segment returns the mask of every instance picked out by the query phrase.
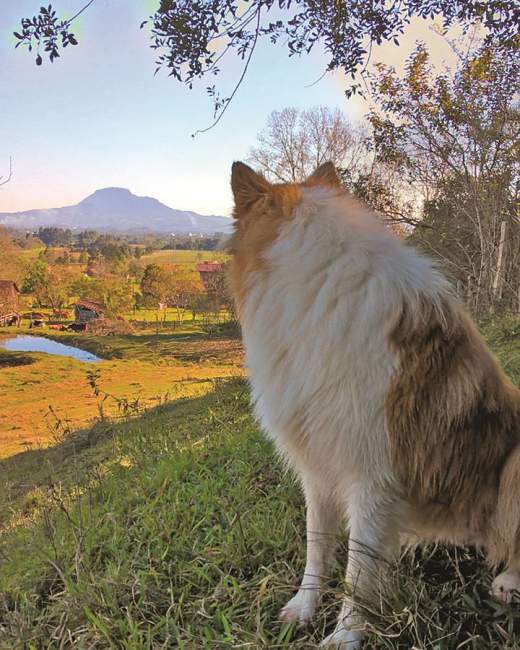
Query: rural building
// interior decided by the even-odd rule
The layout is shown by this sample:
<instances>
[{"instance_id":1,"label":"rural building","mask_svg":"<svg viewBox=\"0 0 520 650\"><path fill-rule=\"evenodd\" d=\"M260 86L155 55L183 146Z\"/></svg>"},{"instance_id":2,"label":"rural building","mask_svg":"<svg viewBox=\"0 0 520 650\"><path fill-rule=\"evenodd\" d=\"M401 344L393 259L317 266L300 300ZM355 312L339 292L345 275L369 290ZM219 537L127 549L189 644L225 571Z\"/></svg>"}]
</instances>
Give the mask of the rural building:
<instances>
[{"instance_id":1,"label":"rural building","mask_svg":"<svg viewBox=\"0 0 520 650\"><path fill-rule=\"evenodd\" d=\"M15 282L11 280L0 280L0 325L8 325L20 323L21 316L19 312L20 305L19 300L19 290Z\"/></svg>"},{"instance_id":2,"label":"rural building","mask_svg":"<svg viewBox=\"0 0 520 650\"><path fill-rule=\"evenodd\" d=\"M103 319L105 316L106 308L102 303L85 299L80 299L75 305L75 319L77 323L87 323L96 319Z\"/></svg>"},{"instance_id":3,"label":"rural building","mask_svg":"<svg viewBox=\"0 0 520 650\"><path fill-rule=\"evenodd\" d=\"M207 291L214 279L217 275L221 275L224 271L225 266L223 263L216 261L211 261L207 262L202 262L197 265L197 270L199 273L201 281Z\"/></svg>"}]
</instances>

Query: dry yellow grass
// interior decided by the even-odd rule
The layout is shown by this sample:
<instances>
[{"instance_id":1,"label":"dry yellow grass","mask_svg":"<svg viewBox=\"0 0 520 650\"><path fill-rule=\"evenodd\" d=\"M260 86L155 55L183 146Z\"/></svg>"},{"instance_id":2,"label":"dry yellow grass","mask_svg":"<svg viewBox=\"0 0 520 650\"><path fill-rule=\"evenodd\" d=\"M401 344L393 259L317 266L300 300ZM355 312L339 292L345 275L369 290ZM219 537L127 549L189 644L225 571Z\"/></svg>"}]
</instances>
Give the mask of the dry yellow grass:
<instances>
[{"instance_id":1,"label":"dry yellow grass","mask_svg":"<svg viewBox=\"0 0 520 650\"><path fill-rule=\"evenodd\" d=\"M2 368L0 375L0 458L5 458L36 445L47 446L56 440L56 419L50 412L50 406L57 417L72 430L84 427L100 414L100 408L106 416L117 416L119 411L116 399L102 400L101 396L96 397L88 381L87 372L97 370L100 374L98 385L103 391L119 399L138 400L141 407L147 407L176 398L201 395L211 389L215 379L241 375L239 343L235 341L200 341L188 342L171 340L169 357L156 356L146 360L133 358L105 360L96 364L88 364L64 357L32 353L23 354L34 359L33 364ZM136 337L136 346L140 337Z\"/></svg>"}]
</instances>

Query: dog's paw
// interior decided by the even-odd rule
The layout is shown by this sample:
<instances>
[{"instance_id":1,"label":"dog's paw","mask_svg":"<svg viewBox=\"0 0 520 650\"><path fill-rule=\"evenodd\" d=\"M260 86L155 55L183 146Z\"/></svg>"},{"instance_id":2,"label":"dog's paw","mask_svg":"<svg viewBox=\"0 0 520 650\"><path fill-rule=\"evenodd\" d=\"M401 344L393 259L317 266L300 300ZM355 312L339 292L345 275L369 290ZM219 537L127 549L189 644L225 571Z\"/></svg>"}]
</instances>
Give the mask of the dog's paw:
<instances>
[{"instance_id":1,"label":"dog's paw","mask_svg":"<svg viewBox=\"0 0 520 650\"><path fill-rule=\"evenodd\" d=\"M318 591L315 589L306 589L302 588L297 593L280 611L279 618L282 622L298 622L300 626L305 625L310 622L314 615L316 609L318 598Z\"/></svg>"},{"instance_id":2,"label":"dog's paw","mask_svg":"<svg viewBox=\"0 0 520 650\"><path fill-rule=\"evenodd\" d=\"M490 594L496 599L505 603L509 603L515 600L520 602L520 571L507 571L500 574L493 580Z\"/></svg>"},{"instance_id":3,"label":"dog's paw","mask_svg":"<svg viewBox=\"0 0 520 650\"><path fill-rule=\"evenodd\" d=\"M338 627L333 633L328 636L321 642L320 647L328 648L336 650L358 650L361 646L364 634L362 631L356 630L350 630L343 627Z\"/></svg>"}]
</instances>

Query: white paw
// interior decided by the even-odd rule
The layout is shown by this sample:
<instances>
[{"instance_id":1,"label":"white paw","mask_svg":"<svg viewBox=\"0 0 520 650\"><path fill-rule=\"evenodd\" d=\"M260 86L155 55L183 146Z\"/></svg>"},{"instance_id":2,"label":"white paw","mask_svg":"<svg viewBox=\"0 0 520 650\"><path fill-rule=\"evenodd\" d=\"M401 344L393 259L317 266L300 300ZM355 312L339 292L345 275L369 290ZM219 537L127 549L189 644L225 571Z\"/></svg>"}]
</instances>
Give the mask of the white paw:
<instances>
[{"instance_id":1,"label":"white paw","mask_svg":"<svg viewBox=\"0 0 520 650\"><path fill-rule=\"evenodd\" d=\"M279 616L280 620L284 622L291 622L296 621L301 625L307 624L312 618L315 612L318 599L318 590L313 588L301 588L297 593L281 610Z\"/></svg>"},{"instance_id":2,"label":"white paw","mask_svg":"<svg viewBox=\"0 0 520 650\"><path fill-rule=\"evenodd\" d=\"M510 570L500 574L493 580L490 594L496 599L505 603L509 603L515 600L520 600L520 571L514 571Z\"/></svg>"},{"instance_id":3,"label":"white paw","mask_svg":"<svg viewBox=\"0 0 520 650\"><path fill-rule=\"evenodd\" d=\"M361 630L350 630L346 629L343 627L338 628L321 642L320 647L324 647L333 648L337 650L358 650L361 646L364 634Z\"/></svg>"}]
</instances>

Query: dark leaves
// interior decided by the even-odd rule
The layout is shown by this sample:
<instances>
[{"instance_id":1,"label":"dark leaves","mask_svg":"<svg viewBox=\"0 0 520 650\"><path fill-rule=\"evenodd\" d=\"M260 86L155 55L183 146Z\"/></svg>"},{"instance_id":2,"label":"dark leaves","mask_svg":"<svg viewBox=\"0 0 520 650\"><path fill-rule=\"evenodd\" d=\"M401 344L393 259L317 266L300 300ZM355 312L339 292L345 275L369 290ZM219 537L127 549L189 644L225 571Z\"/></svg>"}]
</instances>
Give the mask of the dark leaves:
<instances>
[{"instance_id":1,"label":"dark leaves","mask_svg":"<svg viewBox=\"0 0 520 650\"><path fill-rule=\"evenodd\" d=\"M29 18L21 18L22 33L14 32L14 35L17 40L16 47L23 45L27 46L30 52L36 45L37 55L35 61L37 66L42 66L43 59L40 53L41 48L47 54L51 62L60 57L59 50L61 37L61 46L66 47L69 45L77 45L78 42L73 33L69 31L70 26L70 22L66 20L58 20L56 13L53 9L51 4L46 7L41 5L39 15Z\"/></svg>"}]
</instances>

